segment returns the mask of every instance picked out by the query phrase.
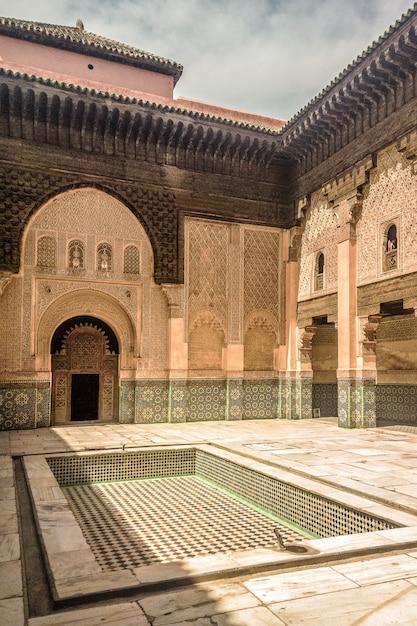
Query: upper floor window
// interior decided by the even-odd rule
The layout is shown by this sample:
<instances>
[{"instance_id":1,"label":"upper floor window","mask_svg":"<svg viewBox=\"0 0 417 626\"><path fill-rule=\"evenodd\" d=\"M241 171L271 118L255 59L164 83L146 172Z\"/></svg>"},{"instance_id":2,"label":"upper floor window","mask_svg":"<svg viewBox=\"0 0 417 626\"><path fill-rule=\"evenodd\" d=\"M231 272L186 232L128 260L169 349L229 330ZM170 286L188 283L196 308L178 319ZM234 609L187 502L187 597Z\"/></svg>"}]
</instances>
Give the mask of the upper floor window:
<instances>
[{"instance_id":1,"label":"upper floor window","mask_svg":"<svg viewBox=\"0 0 417 626\"><path fill-rule=\"evenodd\" d=\"M134 245L130 245L125 248L124 253L124 266L123 270L125 274L131 274L136 275L140 274L140 255L138 247Z\"/></svg>"},{"instance_id":2,"label":"upper floor window","mask_svg":"<svg viewBox=\"0 0 417 626\"><path fill-rule=\"evenodd\" d=\"M108 272L112 271L113 256L112 249L110 245L106 243L101 243L97 248L97 270L101 272Z\"/></svg>"},{"instance_id":3,"label":"upper floor window","mask_svg":"<svg viewBox=\"0 0 417 626\"><path fill-rule=\"evenodd\" d=\"M317 254L315 264L315 284L314 286L315 290L322 290L324 287L324 261L325 263L324 254L321 252Z\"/></svg>"},{"instance_id":4,"label":"upper floor window","mask_svg":"<svg viewBox=\"0 0 417 626\"><path fill-rule=\"evenodd\" d=\"M69 243L68 250L68 265L69 269L74 270L80 270L84 269L85 258L84 243L78 240L74 240Z\"/></svg>"},{"instance_id":5,"label":"upper floor window","mask_svg":"<svg viewBox=\"0 0 417 626\"><path fill-rule=\"evenodd\" d=\"M38 239L37 246L37 266L41 268L56 268L56 254L57 250L56 241L53 237L47 236L43 236Z\"/></svg>"},{"instance_id":6,"label":"upper floor window","mask_svg":"<svg viewBox=\"0 0 417 626\"><path fill-rule=\"evenodd\" d=\"M385 234L384 247L383 269L386 271L392 270L397 268L398 264L398 237L396 224L392 223L387 229Z\"/></svg>"}]
</instances>

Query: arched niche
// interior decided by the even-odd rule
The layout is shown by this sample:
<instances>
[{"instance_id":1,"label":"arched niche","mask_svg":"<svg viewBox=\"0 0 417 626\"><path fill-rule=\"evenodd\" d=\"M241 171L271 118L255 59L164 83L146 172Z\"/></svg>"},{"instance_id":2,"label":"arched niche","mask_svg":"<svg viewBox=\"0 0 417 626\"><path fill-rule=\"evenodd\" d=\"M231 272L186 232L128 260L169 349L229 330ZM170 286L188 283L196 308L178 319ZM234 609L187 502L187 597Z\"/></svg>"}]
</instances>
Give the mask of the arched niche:
<instances>
[{"instance_id":1,"label":"arched niche","mask_svg":"<svg viewBox=\"0 0 417 626\"><path fill-rule=\"evenodd\" d=\"M275 318L270 312L261 310L252 313L245 324L244 347L244 370L260 371L258 370L269 371L274 370L274 356L277 345L277 324Z\"/></svg>"},{"instance_id":2,"label":"arched niche","mask_svg":"<svg viewBox=\"0 0 417 626\"><path fill-rule=\"evenodd\" d=\"M109 294L92 289L72 291L58 298L45 310L38 324L35 338L37 369L46 371L51 369L51 356L50 351L53 338L57 328L71 318L87 316L94 317L101 320L111 328L117 338L120 357L119 364L120 370L134 370L136 366L136 358L138 354L138 338L135 332L135 327L129 314L119 302Z\"/></svg>"}]
</instances>

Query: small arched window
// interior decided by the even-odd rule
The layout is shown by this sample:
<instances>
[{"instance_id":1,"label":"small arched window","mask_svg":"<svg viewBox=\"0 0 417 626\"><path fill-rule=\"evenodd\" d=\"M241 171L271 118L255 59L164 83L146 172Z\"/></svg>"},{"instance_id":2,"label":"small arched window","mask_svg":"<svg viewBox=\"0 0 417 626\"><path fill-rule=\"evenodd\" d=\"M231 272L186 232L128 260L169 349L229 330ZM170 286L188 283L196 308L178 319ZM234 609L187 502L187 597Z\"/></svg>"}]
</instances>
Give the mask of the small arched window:
<instances>
[{"instance_id":1,"label":"small arched window","mask_svg":"<svg viewBox=\"0 0 417 626\"><path fill-rule=\"evenodd\" d=\"M140 255L138 247L134 245L130 245L125 248L124 253L124 266L123 270L125 274L138 275L140 274Z\"/></svg>"},{"instance_id":2,"label":"small arched window","mask_svg":"<svg viewBox=\"0 0 417 626\"><path fill-rule=\"evenodd\" d=\"M97 270L100 272L111 272L112 270L113 255L111 246L106 243L101 243L97 248Z\"/></svg>"},{"instance_id":3,"label":"small arched window","mask_svg":"<svg viewBox=\"0 0 417 626\"><path fill-rule=\"evenodd\" d=\"M69 243L68 250L68 265L69 269L75 271L84 269L85 257L85 253L84 246L83 242L78 240L74 240Z\"/></svg>"},{"instance_id":4,"label":"small arched window","mask_svg":"<svg viewBox=\"0 0 417 626\"><path fill-rule=\"evenodd\" d=\"M56 241L53 237L47 236L43 236L38 239L37 246L37 259L36 263L37 267L42 268L56 268L56 249L57 251Z\"/></svg>"},{"instance_id":5,"label":"small arched window","mask_svg":"<svg viewBox=\"0 0 417 626\"><path fill-rule=\"evenodd\" d=\"M395 223L393 223L387 228L386 233L384 240L384 250L383 267L384 271L389 271L397 268L398 264L398 238L397 227Z\"/></svg>"},{"instance_id":6,"label":"small arched window","mask_svg":"<svg viewBox=\"0 0 417 626\"><path fill-rule=\"evenodd\" d=\"M319 252L316 257L315 268L315 290L322 290L324 287L324 268L325 260L323 252Z\"/></svg>"}]
</instances>

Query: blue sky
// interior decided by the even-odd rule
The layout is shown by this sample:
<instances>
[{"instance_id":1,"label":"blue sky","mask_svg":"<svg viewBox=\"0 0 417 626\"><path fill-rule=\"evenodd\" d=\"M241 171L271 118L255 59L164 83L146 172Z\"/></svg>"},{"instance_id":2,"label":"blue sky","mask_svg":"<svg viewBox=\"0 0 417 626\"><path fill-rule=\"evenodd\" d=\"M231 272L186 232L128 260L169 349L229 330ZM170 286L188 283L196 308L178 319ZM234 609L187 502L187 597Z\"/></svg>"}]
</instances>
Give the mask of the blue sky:
<instances>
[{"instance_id":1,"label":"blue sky","mask_svg":"<svg viewBox=\"0 0 417 626\"><path fill-rule=\"evenodd\" d=\"M0 16L74 26L78 18L82 18L86 30L99 34L173 60L184 65L184 73L177 86L175 95L195 99L288 120L314 97L366 48L414 4L409 0L121 0L0 0Z\"/></svg>"}]
</instances>

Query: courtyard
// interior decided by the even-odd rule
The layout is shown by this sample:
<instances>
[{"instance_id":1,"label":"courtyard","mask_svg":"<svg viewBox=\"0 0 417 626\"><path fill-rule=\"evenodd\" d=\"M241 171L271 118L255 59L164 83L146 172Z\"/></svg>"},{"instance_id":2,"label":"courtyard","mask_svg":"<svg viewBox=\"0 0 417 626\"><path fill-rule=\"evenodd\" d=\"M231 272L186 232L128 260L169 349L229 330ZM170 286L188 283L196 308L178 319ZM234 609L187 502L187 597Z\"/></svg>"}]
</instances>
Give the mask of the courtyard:
<instances>
[{"instance_id":1,"label":"courtyard","mask_svg":"<svg viewBox=\"0 0 417 626\"><path fill-rule=\"evenodd\" d=\"M0 620L2 624L36 626L81 624L91 626L102 624L127 625L210 626L295 625L414 624L417 604L417 429L412 426L350 430L339 428L334 418L309 420L259 420L137 425L125 424L95 425L91 422L81 425L4 432L0 433L1 512L0 575ZM330 497L341 492L349 506L365 507L368 514L395 520L394 528L301 541L315 549L305 554L292 554L278 547L224 552L151 564L141 569L127 568L120 572L105 572L90 555L84 564L81 555L88 551L64 519L50 517L43 531L33 514L37 496L52 502L58 498L57 490L40 474L29 498L23 494L19 463L36 466L47 455L69 455L102 454L185 447L204 448L224 457L232 455L248 467L288 478L296 484L313 485L314 490ZM45 547L53 538L53 546L45 567ZM180 531L187 536L186 520ZM163 528L159 542L164 543ZM101 588L98 579L106 583Z\"/></svg>"}]
</instances>

